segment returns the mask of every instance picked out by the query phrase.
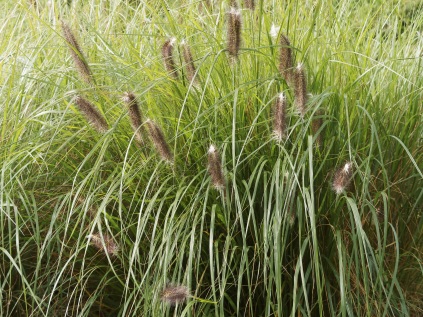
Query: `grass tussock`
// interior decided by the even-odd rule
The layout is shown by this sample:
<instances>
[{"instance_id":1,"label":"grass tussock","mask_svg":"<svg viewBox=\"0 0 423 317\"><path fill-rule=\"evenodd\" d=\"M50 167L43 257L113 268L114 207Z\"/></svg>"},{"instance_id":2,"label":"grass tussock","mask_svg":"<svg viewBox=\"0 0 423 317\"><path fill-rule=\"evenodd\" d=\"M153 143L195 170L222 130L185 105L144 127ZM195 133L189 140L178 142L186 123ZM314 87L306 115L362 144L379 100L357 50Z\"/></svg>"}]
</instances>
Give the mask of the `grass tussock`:
<instances>
[{"instance_id":1,"label":"grass tussock","mask_svg":"<svg viewBox=\"0 0 423 317\"><path fill-rule=\"evenodd\" d=\"M423 19L416 1L336 1L329 6L321 2L249 1L156 1L58 1L4 2L0 62L0 165L0 316L423 316L423 216L422 79ZM169 35L190 40L178 45Z\"/></svg>"}]
</instances>

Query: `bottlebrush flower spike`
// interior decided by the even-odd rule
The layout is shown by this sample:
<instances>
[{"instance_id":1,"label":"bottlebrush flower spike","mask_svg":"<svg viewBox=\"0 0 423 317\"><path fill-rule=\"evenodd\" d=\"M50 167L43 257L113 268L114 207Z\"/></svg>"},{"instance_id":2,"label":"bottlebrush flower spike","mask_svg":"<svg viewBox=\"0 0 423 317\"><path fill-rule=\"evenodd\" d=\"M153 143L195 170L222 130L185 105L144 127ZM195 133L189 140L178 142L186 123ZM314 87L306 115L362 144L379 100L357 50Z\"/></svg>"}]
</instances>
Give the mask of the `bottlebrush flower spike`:
<instances>
[{"instance_id":1,"label":"bottlebrush flower spike","mask_svg":"<svg viewBox=\"0 0 423 317\"><path fill-rule=\"evenodd\" d=\"M317 110L314 117L312 121L312 130L314 135L316 135L323 124L322 114L323 116L323 114L321 110ZM316 138L317 146L321 147L323 145L323 141L322 132L324 131L320 131Z\"/></svg>"},{"instance_id":2,"label":"bottlebrush flower spike","mask_svg":"<svg viewBox=\"0 0 423 317\"><path fill-rule=\"evenodd\" d=\"M212 183L215 188L219 190L223 190L225 186L225 179L223 173L220 156L215 146L211 145L209 148L208 153L208 171L211 177Z\"/></svg>"},{"instance_id":3,"label":"bottlebrush flower spike","mask_svg":"<svg viewBox=\"0 0 423 317\"><path fill-rule=\"evenodd\" d=\"M292 53L291 44L288 38L283 34L282 33L280 37L280 41L281 49L280 47L279 66L279 71L281 75L290 87L294 84L294 70L293 72L294 65L294 61ZM275 30L276 36L277 34Z\"/></svg>"},{"instance_id":4,"label":"bottlebrush flower spike","mask_svg":"<svg viewBox=\"0 0 423 317\"><path fill-rule=\"evenodd\" d=\"M159 126L151 120L149 118L146 122L147 127L149 135L156 149L160 155L166 162L171 163L173 162L173 156L167 143L163 133Z\"/></svg>"},{"instance_id":5,"label":"bottlebrush flower spike","mask_svg":"<svg viewBox=\"0 0 423 317\"><path fill-rule=\"evenodd\" d=\"M91 71L86 61L83 53L71 29L66 23L62 21L61 26L64 37L69 47L69 51L74 62L78 72L83 80L88 84L92 84L93 80Z\"/></svg>"},{"instance_id":6,"label":"bottlebrush flower spike","mask_svg":"<svg viewBox=\"0 0 423 317\"><path fill-rule=\"evenodd\" d=\"M128 112L133 130L134 130L135 136L137 142L142 145L144 143L142 135L143 128L142 125L142 117L135 95L131 92L125 92L123 97L123 101L125 102L128 107Z\"/></svg>"},{"instance_id":7,"label":"bottlebrush flower spike","mask_svg":"<svg viewBox=\"0 0 423 317\"><path fill-rule=\"evenodd\" d=\"M305 114L306 113L307 93L307 85L305 72L304 67L300 62L296 68L294 73L295 77L295 103L298 110L302 118Z\"/></svg>"},{"instance_id":8,"label":"bottlebrush flower spike","mask_svg":"<svg viewBox=\"0 0 423 317\"><path fill-rule=\"evenodd\" d=\"M118 254L120 248L119 247L110 235L106 234L103 234L104 244L105 248L104 251L110 255L115 256ZM94 234L87 236L88 240L89 238L92 245L93 244L97 249L102 250L103 250L103 244L102 240L101 235L97 233L98 234Z\"/></svg>"},{"instance_id":9,"label":"bottlebrush flower spike","mask_svg":"<svg viewBox=\"0 0 423 317\"><path fill-rule=\"evenodd\" d=\"M80 96L76 96L75 103L79 109L90 123L97 131L101 133L105 133L109 128L107 123L105 119L101 114L96 108L95 106L91 104L88 100L85 99Z\"/></svg>"},{"instance_id":10,"label":"bottlebrush flower spike","mask_svg":"<svg viewBox=\"0 0 423 317\"><path fill-rule=\"evenodd\" d=\"M170 76L171 76L175 79L178 79L178 73L176 69L176 67L173 56L173 51L174 45L176 41L176 38L171 38L167 40L166 40L162 47L162 50L161 50L164 63L166 69Z\"/></svg>"},{"instance_id":11,"label":"bottlebrush flower spike","mask_svg":"<svg viewBox=\"0 0 423 317\"><path fill-rule=\"evenodd\" d=\"M229 13L228 23L227 46L228 51L232 62L237 60L241 42L241 15L240 10L236 9L237 8L232 7Z\"/></svg>"},{"instance_id":12,"label":"bottlebrush flower spike","mask_svg":"<svg viewBox=\"0 0 423 317\"><path fill-rule=\"evenodd\" d=\"M353 173L353 167L352 162L349 161L345 163L343 167L339 168L336 172L334 176L332 187L336 194L340 194L346 189L347 189L351 181Z\"/></svg>"},{"instance_id":13,"label":"bottlebrush flower spike","mask_svg":"<svg viewBox=\"0 0 423 317\"><path fill-rule=\"evenodd\" d=\"M162 291L160 296L162 301L166 302L167 303L172 306L176 305L177 304L185 302L190 295L190 293L187 287L182 285L177 286L169 285L168 285Z\"/></svg>"},{"instance_id":14,"label":"bottlebrush flower spike","mask_svg":"<svg viewBox=\"0 0 423 317\"><path fill-rule=\"evenodd\" d=\"M185 63L186 74L189 81L190 82L192 82L197 87L198 83L196 76L195 78L196 70L195 66L190 47L189 46L186 42L187 41L182 41L181 43L183 50L183 56Z\"/></svg>"},{"instance_id":15,"label":"bottlebrush flower spike","mask_svg":"<svg viewBox=\"0 0 423 317\"><path fill-rule=\"evenodd\" d=\"M256 9L255 8L255 1L253 0L245 0L244 3L246 8L252 10Z\"/></svg>"},{"instance_id":16,"label":"bottlebrush flower spike","mask_svg":"<svg viewBox=\"0 0 423 317\"><path fill-rule=\"evenodd\" d=\"M273 111L273 133L274 137L277 141L281 141L285 138L286 134L286 109L287 103L286 98L283 93L280 93L275 103Z\"/></svg>"}]
</instances>

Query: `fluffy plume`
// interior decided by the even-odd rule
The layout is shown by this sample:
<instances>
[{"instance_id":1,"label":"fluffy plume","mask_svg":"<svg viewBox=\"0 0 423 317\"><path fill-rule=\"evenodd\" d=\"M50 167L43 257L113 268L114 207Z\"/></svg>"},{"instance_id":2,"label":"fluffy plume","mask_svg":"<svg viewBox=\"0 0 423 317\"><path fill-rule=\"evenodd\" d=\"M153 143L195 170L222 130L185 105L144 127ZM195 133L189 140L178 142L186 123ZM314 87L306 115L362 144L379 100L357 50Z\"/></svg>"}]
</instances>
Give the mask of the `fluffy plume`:
<instances>
[{"instance_id":1,"label":"fluffy plume","mask_svg":"<svg viewBox=\"0 0 423 317\"><path fill-rule=\"evenodd\" d=\"M283 93L280 93L275 103L273 110L273 134L276 140L280 141L284 139L286 135L286 105L287 103L286 98Z\"/></svg>"},{"instance_id":2,"label":"fluffy plume","mask_svg":"<svg viewBox=\"0 0 423 317\"><path fill-rule=\"evenodd\" d=\"M166 302L167 303L172 306L177 304L182 303L187 300L188 297L190 297L190 293L187 287L181 285L179 286L167 285L163 290L160 295L162 301Z\"/></svg>"},{"instance_id":3,"label":"fluffy plume","mask_svg":"<svg viewBox=\"0 0 423 317\"><path fill-rule=\"evenodd\" d=\"M215 188L222 191L225 186L225 180L222 169L220 156L215 146L211 145L208 151L208 171L211 177L212 183Z\"/></svg>"},{"instance_id":4,"label":"fluffy plume","mask_svg":"<svg viewBox=\"0 0 423 317\"><path fill-rule=\"evenodd\" d=\"M133 130L134 130L135 134L136 141L140 144L143 144L142 129L143 131L142 122L142 117L135 95L131 92L126 92L123 97L123 101L125 102L128 107L128 112Z\"/></svg>"},{"instance_id":5,"label":"fluffy plume","mask_svg":"<svg viewBox=\"0 0 423 317\"><path fill-rule=\"evenodd\" d=\"M152 120L148 119L146 122L147 127L149 135L156 149L164 160L170 163L173 162L173 156L168 145L166 141L163 133L159 126L155 124Z\"/></svg>"},{"instance_id":6,"label":"fluffy plume","mask_svg":"<svg viewBox=\"0 0 423 317\"><path fill-rule=\"evenodd\" d=\"M190 48L188 44L184 41L180 44L182 44L183 52L183 56L185 63L185 67L188 80L194 84L194 85L198 85L198 82L196 77L195 76L196 70L194 62Z\"/></svg>"},{"instance_id":7,"label":"fluffy plume","mask_svg":"<svg viewBox=\"0 0 423 317\"><path fill-rule=\"evenodd\" d=\"M166 40L162 47L162 50L161 50L164 63L166 69L170 76L171 76L175 79L178 79L178 73L176 69L176 67L173 56L173 50L176 40L175 38L171 38L171 39Z\"/></svg>"},{"instance_id":8,"label":"fluffy plume","mask_svg":"<svg viewBox=\"0 0 423 317\"><path fill-rule=\"evenodd\" d=\"M112 237L107 234L103 234L104 247L105 247L104 251L110 255L115 256L117 255L119 251L119 247L113 239ZM103 250L103 244L101 235L97 233L98 234L93 234L86 237L90 240L91 244L100 250Z\"/></svg>"},{"instance_id":9,"label":"fluffy plume","mask_svg":"<svg viewBox=\"0 0 423 317\"><path fill-rule=\"evenodd\" d=\"M332 187L336 194L341 194L349 185L351 181L353 172L353 167L352 162L346 162L343 167L339 168L336 172L334 176Z\"/></svg>"},{"instance_id":10,"label":"fluffy plume","mask_svg":"<svg viewBox=\"0 0 423 317\"><path fill-rule=\"evenodd\" d=\"M228 52L233 62L237 59L240 47L241 41L241 14L239 10L233 7L232 7L229 13L228 23L227 46Z\"/></svg>"},{"instance_id":11,"label":"fluffy plume","mask_svg":"<svg viewBox=\"0 0 423 317\"><path fill-rule=\"evenodd\" d=\"M77 96L75 100L75 104L79 107L78 108L83 114L90 123L97 131L101 133L105 133L109 128L107 123L105 119L101 114L96 108L95 106L91 104L88 100L85 99L80 96Z\"/></svg>"},{"instance_id":12,"label":"fluffy plume","mask_svg":"<svg viewBox=\"0 0 423 317\"><path fill-rule=\"evenodd\" d=\"M280 47L279 68L280 73L285 80L288 83L291 87L294 81L293 75L294 61L292 53L291 44L288 38L283 34L281 34L280 41L281 49Z\"/></svg>"},{"instance_id":13,"label":"fluffy plume","mask_svg":"<svg viewBox=\"0 0 423 317\"><path fill-rule=\"evenodd\" d=\"M274 39L276 39L279 33L280 29L280 27L278 27L274 24L273 23L269 32L270 36Z\"/></svg>"},{"instance_id":14,"label":"fluffy plume","mask_svg":"<svg viewBox=\"0 0 423 317\"><path fill-rule=\"evenodd\" d=\"M83 53L74 35L69 27L66 23L62 21L61 26L64 37L69 47L69 51L73 59L78 72L83 80L88 84L92 84L93 80L91 71L86 61Z\"/></svg>"},{"instance_id":15,"label":"fluffy plume","mask_svg":"<svg viewBox=\"0 0 423 317\"><path fill-rule=\"evenodd\" d=\"M307 86L305 72L303 65L300 62L296 68L294 73L295 79L295 103L298 110L302 118L303 117L304 117L306 111L307 95Z\"/></svg>"},{"instance_id":16,"label":"fluffy plume","mask_svg":"<svg viewBox=\"0 0 423 317\"><path fill-rule=\"evenodd\" d=\"M255 8L255 1L253 0L244 0L245 7L251 10L254 10Z\"/></svg>"}]
</instances>

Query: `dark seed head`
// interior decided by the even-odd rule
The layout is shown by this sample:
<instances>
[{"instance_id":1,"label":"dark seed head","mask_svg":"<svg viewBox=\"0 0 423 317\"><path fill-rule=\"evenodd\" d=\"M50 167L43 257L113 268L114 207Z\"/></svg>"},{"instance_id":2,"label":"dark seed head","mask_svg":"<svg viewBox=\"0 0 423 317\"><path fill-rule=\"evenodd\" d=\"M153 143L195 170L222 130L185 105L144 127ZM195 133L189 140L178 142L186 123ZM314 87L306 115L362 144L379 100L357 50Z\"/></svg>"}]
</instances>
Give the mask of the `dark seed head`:
<instances>
[{"instance_id":1,"label":"dark seed head","mask_svg":"<svg viewBox=\"0 0 423 317\"><path fill-rule=\"evenodd\" d=\"M345 163L343 167L339 168L335 173L332 185L333 189L337 195L341 194L345 189L347 189L351 181L353 172L353 167L352 162L349 161Z\"/></svg>"},{"instance_id":2,"label":"dark seed head","mask_svg":"<svg viewBox=\"0 0 423 317\"><path fill-rule=\"evenodd\" d=\"M76 96L75 103L78 107L85 117L97 131L101 133L105 133L108 129L108 125L105 119L97 109L97 108L88 101L80 96Z\"/></svg>"},{"instance_id":3,"label":"dark seed head","mask_svg":"<svg viewBox=\"0 0 423 317\"><path fill-rule=\"evenodd\" d=\"M288 38L283 34L281 34L280 39L280 46L281 44L280 52L279 69L280 73L285 80L289 86L292 86L294 82L294 61L292 53L291 44Z\"/></svg>"},{"instance_id":4,"label":"dark seed head","mask_svg":"<svg viewBox=\"0 0 423 317\"><path fill-rule=\"evenodd\" d=\"M165 287L161 293L160 298L161 296L161 300L173 306L174 305L185 302L190 295L190 293L187 287L183 286L174 286L170 285L166 287Z\"/></svg>"},{"instance_id":5,"label":"dark seed head","mask_svg":"<svg viewBox=\"0 0 423 317\"><path fill-rule=\"evenodd\" d=\"M233 7L232 7L228 15L229 16L228 21L227 47L230 56L233 61L237 59L240 47L241 41L241 14L239 10Z\"/></svg>"},{"instance_id":6,"label":"dark seed head","mask_svg":"<svg viewBox=\"0 0 423 317\"><path fill-rule=\"evenodd\" d=\"M178 79L178 75L173 55L173 50L176 40L175 38L171 38L171 39L166 40L162 47L162 55L165 67L170 76L171 76L175 79Z\"/></svg>"},{"instance_id":7,"label":"dark seed head","mask_svg":"<svg viewBox=\"0 0 423 317\"><path fill-rule=\"evenodd\" d=\"M275 103L273 111L273 133L274 137L277 141L281 141L285 138L286 134L286 98L283 93L280 93Z\"/></svg>"},{"instance_id":8,"label":"dark seed head","mask_svg":"<svg viewBox=\"0 0 423 317\"><path fill-rule=\"evenodd\" d=\"M78 72L83 80L90 85L93 81L92 74L90 69L86 61L83 53L71 29L66 23L62 21L61 26L64 37L69 47L69 51L73 59Z\"/></svg>"}]
</instances>

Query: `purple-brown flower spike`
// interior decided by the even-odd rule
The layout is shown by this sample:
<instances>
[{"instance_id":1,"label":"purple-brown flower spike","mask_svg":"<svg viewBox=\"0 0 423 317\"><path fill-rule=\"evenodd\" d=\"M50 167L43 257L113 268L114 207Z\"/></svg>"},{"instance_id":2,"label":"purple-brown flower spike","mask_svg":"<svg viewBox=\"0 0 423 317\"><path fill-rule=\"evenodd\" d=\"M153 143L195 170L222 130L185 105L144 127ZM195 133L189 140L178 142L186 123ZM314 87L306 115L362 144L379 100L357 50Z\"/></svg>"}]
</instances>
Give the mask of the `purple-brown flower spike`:
<instances>
[{"instance_id":1,"label":"purple-brown flower spike","mask_svg":"<svg viewBox=\"0 0 423 317\"><path fill-rule=\"evenodd\" d=\"M141 145L144 144L143 138L142 135L143 130L142 121L142 117L135 95L131 92L125 92L123 98L123 100L126 104L128 108L128 112L133 130L134 130L135 136L136 141Z\"/></svg>"},{"instance_id":2,"label":"purple-brown flower spike","mask_svg":"<svg viewBox=\"0 0 423 317\"><path fill-rule=\"evenodd\" d=\"M295 103L301 117L305 117L304 116L306 112L307 96L307 85L305 72L303 64L299 63L295 70L294 74L295 78Z\"/></svg>"},{"instance_id":3,"label":"purple-brown flower spike","mask_svg":"<svg viewBox=\"0 0 423 317\"><path fill-rule=\"evenodd\" d=\"M167 143L163 133L159 126L151 120L149 118L146 122L147 127L149 135L157 151L160 155L162 159L169 163L173 163L173 156Z\"/></svg>"},{"instance_id":4,"label":"purple-brown flower spike","mask_svg":"<svg viewBox=\"0 0 423 317\"><path fill-rule=\"evenodd\" d=\"M339 168L336 172L334 176L332 187L336 194L340 194L346 189L347 189L351 181L353 173L353 166L352 162L349 161L345 163L343 167Z\"/></svg>"},{"instance_id":5,"label":"purple-brown flower spike","mask_svg":"<svg viewBox=\"0 0 423 317\"><path fill-rule=\"evenodd\" d=\"M274 106L273 113L273 134L274 138L278 141L282 141L286 136L286 111L287 103L286 98L283 93L280 93L277 98Z\"/></svg>"},{"instance_id":6,"label":"purple-brown flower spike","mask_svg":"<svg viewBox=\"0 0 423 317\"><path fill-rule=\"evenodd\" d=\"M317 110L314 117L312 121L312 130L314 135L316 135L323 124L322 113L322 111L318 110ZM317 136L316 138L317 146L321 147L323 144L322 130Z\"/></svg>"},{"instance_id":7,"label":"purple-brown flower spike","mask_svg":"<svg viewBox=\"0 0 423 317\"><path fill-rule=\"evenodd\" d=\"M280 47L279 66L279 71L281 75L290 87L294 84L294 61L290 41L284 34L280 34L280 41L281 49ZM278 33L275 31L276 35Z\"/></svg>"},{"instance_id":8,"label":"purple-brown flower spike","mask_svg":"<svg viewBox=\"0 0 423 317\"><path fill-rule=\"evenodd\" d=\"M196 77L195 78L196 70L194 62L190 48L186 41L182 41L181 43L183 50L183 57L185 62L185 66L187 78L190 82L192 82L194 86L198 86L198 81Z\"/></svg>"},{"instance_id":9,"label":"purple-brown flower spike","mask_svg":"<svg viewBox=\"0 0 423 317\"><path fill-rule=\"evenodd\" d=\"M228 23L227 46L228 51L231 58L232 62L237 60L241 42L241 14L240 10L236 9L237 8L232 7L229 13Z\"/></svg>"},{"instance_id":10,"label":"purple-brown flower spike","mask_svg":"<svg viewBox=\"0 0 423 317\"><path fill-rule=\"evenodd\" d=\"M255 1L253 0L245 0L244 3L246 8L252 10L256 9L255 8Z\"/></svg>"},{"instance_id":11,"label":"purple-brown flower spike","mask_svg":"<svg viewBox=\"0 0 423 317\"><path fill-rule=\"evenodd\" d=\"M215 188L219 190L223 190L225 186L225 179L223 173L220 156L218 151L214 145L210 145L208 152L208 171L211 177L212 183Z\"/></svg>"},{"instance_id":12,"label":"purple-brown flower spike","mask_svg":"<svg viewBox=\"0 0 423 317\"><path fill-rule=\"evenodd\" d=\"M115 256L118 254L119 250L120 249L118 245L109 234L103 234L104 246L105 247L104 251L110 255ZM102 240L101 235L97 233L98 234L93 234L86 237L90 240L91 244L95 246L98 250L103 250L103 244Z\"/></svg>"},{"instance_id":13,"label":"purple-brown flower spike","mask_svg":"<svg viewBox=\"0 0 423 317\"><path fill-rule=\"evenodd\" d=\"M80 111L82 112L85 117L89 122L97 131L101 133L105 133L109 128L107 123L105 119L97 109L97 108L88 101L80 96L76 96L75 103Z\"/></svg>"},{"instance_id":14,"label":"purple-brown flower spike","mask_svg":"<svg viewBox=\"0 0 423 317\"><path fill-rule=\"evenodd\" d=\"M164 288L160 295L162 301L166 302L167 303L172 306L185 302L187 298L191 296L189 291L187 287L183 286L182 285L178 286L169 285Z\"/></svg>"},{"instance_id":15,"label":"purple-brown flower spike","mask_svg":"<svg viewBox=\"0 0 423 317\"><path fill-rule=\"evenodd\" d=\"M91 71L86 61L83 53L71 29L66 23L62 21L61 26L64 37L69 47L69 51L73 59L78 72L83 80L88 84L92 84L93 80Z\"/></svg>"},{"instance_id":16,"label":"purple-brown flower spike","mask_svg":"<svg viewBox=\"0 0 423 317\"><path fill-rule=\"evenodd\" d=\"M178 74L173 56L173 51L174 45L176 42L176 38L172 38L167 40L166 40L162 47L162 50L161 50L164 63L166 69L170 76L171 76L175 79L178 79Z\"/></svg>"}]
</instances>

